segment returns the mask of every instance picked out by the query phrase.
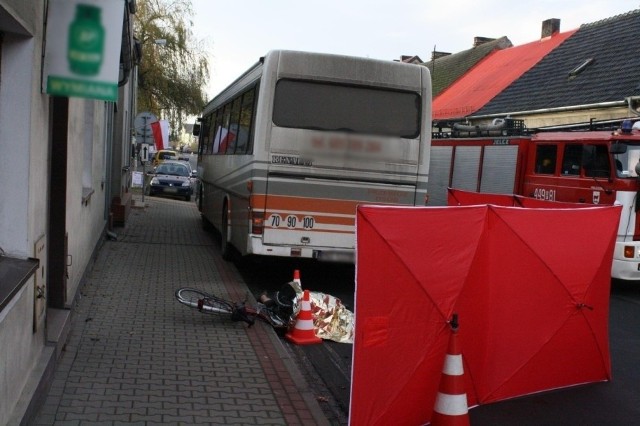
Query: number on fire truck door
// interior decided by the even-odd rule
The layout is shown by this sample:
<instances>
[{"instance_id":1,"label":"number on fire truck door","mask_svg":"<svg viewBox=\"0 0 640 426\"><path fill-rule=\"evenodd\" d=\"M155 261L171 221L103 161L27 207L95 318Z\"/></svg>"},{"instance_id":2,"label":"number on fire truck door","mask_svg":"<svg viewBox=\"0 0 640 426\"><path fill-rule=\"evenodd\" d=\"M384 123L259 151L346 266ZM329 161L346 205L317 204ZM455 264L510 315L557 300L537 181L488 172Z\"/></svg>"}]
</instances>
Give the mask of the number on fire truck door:
<instances>
[{"instance_id":1,"label":"number on fire truck door","mask_svg":"<svg viewBox=\"0 0 640 426\"><path fill-rule=\"evenodd\" d=\"M593 204L599 204L600 198L600 192L598 191L593 191L593 196L592 200Z\"/></svg>"}]
</instances>

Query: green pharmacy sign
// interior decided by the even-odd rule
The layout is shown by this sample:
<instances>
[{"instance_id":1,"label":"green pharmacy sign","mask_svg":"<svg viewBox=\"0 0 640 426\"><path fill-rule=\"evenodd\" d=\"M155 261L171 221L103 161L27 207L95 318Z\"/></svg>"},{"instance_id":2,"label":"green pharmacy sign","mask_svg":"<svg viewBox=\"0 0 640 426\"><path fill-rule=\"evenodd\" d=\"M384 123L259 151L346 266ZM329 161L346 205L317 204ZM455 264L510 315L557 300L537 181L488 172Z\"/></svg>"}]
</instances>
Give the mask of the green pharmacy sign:
<instances>
[{"instance_id":1,"label":"green pharmacy sign","mask_svg":"<svg viewBox=\"0 0 640 426\"><path fill-rule=\"evenodd\" d=\"M49 4L49 22L47 30L47 47L45 55L45 71L43 84L48 94L58 96L79 97L112 101L117 101L119 64L122 30L122 3L110 0L51 0Z\"/></svg>"},{"instance_id":2,"label":"green pharmacy sign","mask_svg":"<svg viewBox=\"0 0 640 426\"><path fill-rule=\"evenodd\" d=\"M103 61L104 49L104 28L100 22L101 8L85 4L77 4L75 18L69 28L67 57L71 71L76 74L91 76L98 74Z\"/></svg>"}]
</instances>

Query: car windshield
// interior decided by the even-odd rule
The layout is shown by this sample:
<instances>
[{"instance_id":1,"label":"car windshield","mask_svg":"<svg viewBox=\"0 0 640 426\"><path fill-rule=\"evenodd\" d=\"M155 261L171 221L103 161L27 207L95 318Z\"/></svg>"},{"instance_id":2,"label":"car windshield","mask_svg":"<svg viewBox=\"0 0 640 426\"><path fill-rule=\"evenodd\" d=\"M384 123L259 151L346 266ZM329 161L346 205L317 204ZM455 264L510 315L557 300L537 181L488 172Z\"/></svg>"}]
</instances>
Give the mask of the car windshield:
<instances>
[{"instance_id":1,"label":"car windshield","mask_svg":"<svg viewBox=\"0 0 640 426\"><path fill-rule=\"evenodd\" d=\"M169 164L163 163L158 166L156 170L156 174L161 174L179 176L189 176L189 172L188 168L184 165L180 164Z\"/></svg>"}]
</instances>

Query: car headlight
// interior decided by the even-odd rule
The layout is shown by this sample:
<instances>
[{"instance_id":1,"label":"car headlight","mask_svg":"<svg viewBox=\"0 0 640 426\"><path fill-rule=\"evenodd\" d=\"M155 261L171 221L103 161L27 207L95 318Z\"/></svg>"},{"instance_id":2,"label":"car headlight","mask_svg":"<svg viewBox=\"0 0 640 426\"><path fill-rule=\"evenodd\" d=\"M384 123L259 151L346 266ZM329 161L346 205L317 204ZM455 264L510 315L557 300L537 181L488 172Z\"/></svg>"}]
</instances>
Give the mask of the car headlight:
<instances>
[{"instance_id":1,"label":"car headlight","mask_svg":"<svg viewBox=\"0 0 640 426\"><path fill-rule=\"evenodd\" d=\"M159 185L159 181L157 177L153 177L150 182L151 185Z\"/></svg>"},{"instance_id":2,"label":"car headlight","mask_svg":"<svg viewBox=\"0 0 640 426\"><path fill-rule=\"evenodd\" d=\"M188 187L190 186L190 182L188 181L184 181L181 186L184 187Z\"/></svg>"}]
</instances>

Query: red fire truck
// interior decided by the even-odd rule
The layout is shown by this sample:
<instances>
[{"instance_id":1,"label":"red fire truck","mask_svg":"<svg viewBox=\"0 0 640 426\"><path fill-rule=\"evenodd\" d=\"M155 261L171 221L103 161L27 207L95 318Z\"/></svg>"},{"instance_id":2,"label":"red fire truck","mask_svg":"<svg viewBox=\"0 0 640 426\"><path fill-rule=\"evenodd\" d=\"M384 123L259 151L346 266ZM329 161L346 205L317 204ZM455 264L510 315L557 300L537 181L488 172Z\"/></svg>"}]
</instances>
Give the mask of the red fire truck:
<instances>
[{"instance_id":1,"label":"red fire truck","mask_svg":"<svg viewBox=\"0 0 640 426\"><path fill-rule=\"evenodd\" d=\"M614 130L550 131L527 132L521 120L506 119L487 126L452 125L451 132L433 131L427 206L447 205L447 188L495 194L515 194L544 200L605 205L623 205L612 267L612 277L625 280L640 280L640 135L640 125L626 120Z\"/></svg>"}]
</instances>

